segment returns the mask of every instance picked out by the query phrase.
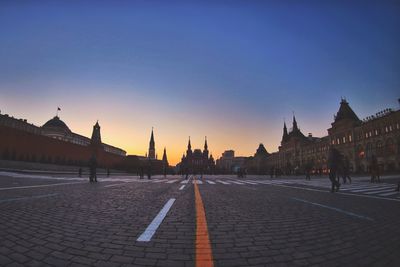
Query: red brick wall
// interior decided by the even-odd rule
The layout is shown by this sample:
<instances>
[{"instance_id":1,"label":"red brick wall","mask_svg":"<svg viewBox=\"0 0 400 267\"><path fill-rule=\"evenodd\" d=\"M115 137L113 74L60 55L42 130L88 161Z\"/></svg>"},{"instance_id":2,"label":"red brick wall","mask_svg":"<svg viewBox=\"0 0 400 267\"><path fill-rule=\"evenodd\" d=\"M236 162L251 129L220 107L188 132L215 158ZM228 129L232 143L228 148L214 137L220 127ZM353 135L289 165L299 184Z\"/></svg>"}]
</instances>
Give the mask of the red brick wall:
<instances>
[{"instance_id":1,"label":"red brick wall","mask_svg":"<svg viewBox=\"0 0 400 267\"><path fill-rule=\"evenodd\" d=\"M0 158L5 159L41 162L74 165L87 165L87 162L92 154L93 148L91 147L78 145L71 143L40 135L33 134L20 130L3 126L0 126ZM113 168L121 164L121 163L125 157L109 153L98 149L97 156L98 165L102 167L108 167Z\"/></svg>"}]
</instances>

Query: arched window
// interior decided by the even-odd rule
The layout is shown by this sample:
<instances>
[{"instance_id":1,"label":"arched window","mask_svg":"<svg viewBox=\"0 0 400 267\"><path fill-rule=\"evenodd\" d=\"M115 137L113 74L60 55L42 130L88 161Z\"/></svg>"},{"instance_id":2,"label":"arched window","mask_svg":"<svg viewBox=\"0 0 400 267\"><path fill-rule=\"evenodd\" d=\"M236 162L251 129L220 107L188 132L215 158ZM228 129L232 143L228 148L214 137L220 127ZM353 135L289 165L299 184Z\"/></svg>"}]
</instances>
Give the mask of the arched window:
<instances>
[{"instance_id":1,"label":"arched window","mask_svg":"<svg viewBox=\"0 0 400 267\"><path fill-rule=\"evenodd\" d=\"M395 143L394 145L393 139L389 138L390 139L387 139L385 147L386 147L386 151L387 155L394 155L396 152Z\"/></svg>"},{"instance_id":2,"label":"arched window","mask_svg":"<svg viewBox=\"0 0 400 267\"><path fill-rule=\"evenodd\" d=\"M366 158L369 158L367 159L371 158L374 153L373 144L371 143L367 143L366 148Z\"/></svg>"},{"instance_id":3,"label":"arched window","mask_svg":"<svg viewBox=\"0 0 400 267\"><path fill-rule=\"evenodd\" d=\"M383 154L383 143L381 141L377 141L376 144L376 150L377 156L382 156Z\"/></svg>"}]
</instances>

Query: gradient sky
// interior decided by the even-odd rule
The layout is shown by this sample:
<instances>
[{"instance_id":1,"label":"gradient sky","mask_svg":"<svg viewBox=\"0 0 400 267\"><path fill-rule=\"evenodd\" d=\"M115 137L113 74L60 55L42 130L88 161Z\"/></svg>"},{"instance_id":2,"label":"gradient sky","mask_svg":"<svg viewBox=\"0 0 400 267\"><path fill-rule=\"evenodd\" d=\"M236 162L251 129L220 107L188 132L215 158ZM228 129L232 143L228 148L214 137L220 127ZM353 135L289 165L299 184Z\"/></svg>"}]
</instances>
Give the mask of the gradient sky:
<instances>
[{"instance_id":1,"label":"gradient sky","mask_svg":"<svg viewBox=\"0 0 400 267\"><path fill-rule=\"evenodd\" d=\"M176 164L185 150L190 135L193 148L203 148L204 136L208 135L209 149L217 159L225 149L234 149L237 155L253 155L259 143L263 143L269 152L276 151L280 142L284 117L290 128L293 110L301 129L305 134L312 132L314 136L325 136L342 97L346 97L361 119L388 107L398 108L397 100L400 96L400 1L394 1L319 1L92 1L0 1L0 111L41 126L56 113L57 105L61 107L60 117L75 132L89 136L97 119L101 125L103 142L123 148L130 154L144 155L147 150L152 125L155 130L156 148L160 158L165 145L171 163Z\"/></svg>"}]
</instances>

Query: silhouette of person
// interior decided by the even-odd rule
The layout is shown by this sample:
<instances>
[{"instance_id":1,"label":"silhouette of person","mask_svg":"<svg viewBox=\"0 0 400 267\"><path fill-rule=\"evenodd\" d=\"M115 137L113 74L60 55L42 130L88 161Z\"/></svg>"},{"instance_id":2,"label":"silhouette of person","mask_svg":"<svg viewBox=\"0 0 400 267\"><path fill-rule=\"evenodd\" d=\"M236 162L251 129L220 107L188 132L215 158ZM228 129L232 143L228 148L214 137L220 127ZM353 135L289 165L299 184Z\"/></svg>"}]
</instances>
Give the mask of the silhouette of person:
<instances>
[{"instance_id":1,"label":"silhouette of person","mask_svg":"<svg viewBox=\"0 0 400 267\"><path fill-rule=\"evenodd\" d=\"M342 175L343 183L345 184L348 178L350 184L352 181L350 175L350 162L348 158L347 157L343 157L342 166Z\"/></svg>"},{"instance_id":2,"label":"silhouette of person","mask_svg":"<svg viewBox=\"0 0 400 267\"><path fill-rule=\"evenodd\" d=\"M80 177L82 177L82 168L80 167L78 171L79 178Z\"/></svg>"},{"instance_id":3,"label":"silhouette of person","mask_svg":"<svg viewBox=\"0 0 400 267\"><path fill-rule=\"evenodd\" d=\"M377 159L375 155L373 155L371 159L370 165L371 183L378 182L376 183L380 183L380 178L379 167Z\"/></svg>"},{"instance_id":4,"label":"silhouette of person","mask_svg":"<svg viewBox=\"0 0 400 267\"><path fill-rule=\"evenodd\" d=\"M148 179L151 179L151 171L152 173L151 163L149 162L148 166L147 175Z\"/></svg>"},{"instance_id":5,"label":"silhouette of person","mask_svg":"<svg viewBox=\"0 0 400 267\"><path fill-rule=\"evenodd\" d=\"M307 163L305 167L305 176L306 180L311 180L311 163Z\"/></svg>"},{"instance_id":6,"label":"silhouette of person","mask_svg":"<svg viewBox=\"0 0 400 267\"><path fill-rule=\"evenodd\" d=\"M339 191L340 185L340 183L336 180L338 169L340 162L340 158L341 156L339 151L331 146L329 152L328 160L329 174L329 178L332 184L331 191L332 193L336 191L336 192Z\"/></svg>"},{"instance_id":7,"label":"silhouette of person","mask_svg":"<svg viewBox=\"0 0 400 267\"><path fill-rule=\"evenodd\" d=\"M111 176L110 175L110 170L111 169L107 168L107 177Z\"/></svg>"},{"instance_id":8,"label":"silhouette of person","mask_svg":"<svg viewBox=\"0 0 400 267\"><path fill-rule=\"evenodd\" d=\"M139 175L140 175L140 179L143 179L144 177L144 170L143 166L140 166Z\"/></svg>"},{"instance_id":9,"label":"silhouette of person","mask_svg":"<svg viewBox=\"0 0 400 267\"><path fill-rule=\"evenodd\" d=\"M185 178L187 181L189 174L189 170L186 166L185 171Z\"/></svg>"},{"instance_id":10,"label":"silhouette of person","mask_svg":"<svg viewBox=\"0 0 400 267\"><path fill-rule=\"evenodd\" d=\"M96 170L97 166L97 162L95 154L93 154L89 161L90 175L90 182L97 182L97 172Z\"/></svg>"}]
</instances>

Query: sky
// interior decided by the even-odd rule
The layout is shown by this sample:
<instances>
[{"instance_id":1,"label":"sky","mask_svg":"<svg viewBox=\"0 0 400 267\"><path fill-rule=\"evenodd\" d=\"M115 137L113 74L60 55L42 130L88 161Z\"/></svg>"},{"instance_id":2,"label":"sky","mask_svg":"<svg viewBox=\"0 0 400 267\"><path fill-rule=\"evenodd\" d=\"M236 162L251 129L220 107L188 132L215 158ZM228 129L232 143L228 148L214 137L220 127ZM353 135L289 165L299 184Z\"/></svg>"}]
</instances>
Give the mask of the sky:
<instances>
[{"instance_id":1,"label":"sky","mask_svg":"<svg viewBox=\"0 0 400 267\"><path fill-rule=\"evenodd\" d=\"M363 118L389 107L398 109L400 93L400 1L133 1L0 1L0 111L41 126L55 115L57 107L61 108L59 115L72 131L90 137L93 125L99 120L103 142L125 149L130 154L143 155L147 152L151 130L154 126L156 149L160 159L165 146L170 163L177 164L186 148L189 135L194 148L203 148L205 135L214 158L219 158L224 150L233 149L238 156L254 155L259 143L263 143L269 152L278 151L284 121L291 127L293 112L303 133L315 136L325 136L344 96L359 117Z\"/></svg>"}]
</instances>

